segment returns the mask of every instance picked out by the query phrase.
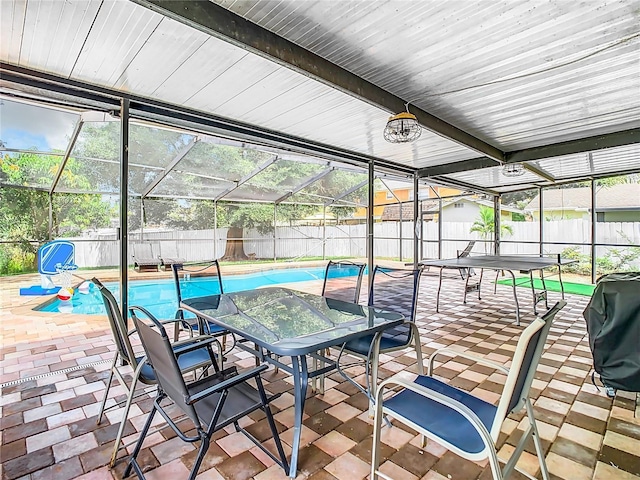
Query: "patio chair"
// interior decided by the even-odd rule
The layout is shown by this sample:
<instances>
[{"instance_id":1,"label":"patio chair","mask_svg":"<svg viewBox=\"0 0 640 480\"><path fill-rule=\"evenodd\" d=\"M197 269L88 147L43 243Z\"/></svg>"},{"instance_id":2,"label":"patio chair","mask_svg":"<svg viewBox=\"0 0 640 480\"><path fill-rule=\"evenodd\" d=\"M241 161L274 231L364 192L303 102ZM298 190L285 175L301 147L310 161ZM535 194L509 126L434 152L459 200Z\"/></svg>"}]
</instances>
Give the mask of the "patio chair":
<instances>
[{"instance_id":1,"label":"patio chair","mask_svg":"<svg viewBox=\"0 0 640 480\"><path fill-rule=\"evenodd\" d=\"M369 292L368 305L403 314L405 318L405 322L398 326L384 330L381 334L364 336L348 342L341 349L337 362L337 367L341 374L355 385L373 401L375 394L378 376L379 354L405 349L413 344L416 353L418 372L422 375L424 371L419 333L415 323L415 317L420 280L423 269L419 268L410 270L375 266ZM344 352L365 359L367 387L365 390L348 376L340 365L340 359Z\"/></svg>"},{"instance_id":2,"label":"patio chair","mask_svg":"<svg viewBox=\"0 0 640 480\"><path fill-rule=\"evenodd\" d=\"M476 242L475 240L470 240L467 245L462 251L458 250L457 253L457 258L463 258L469 256ZM472 268L460 268L459 271L460 275L463 280L470 276L475 275L475 270Z\"/></svg>"},{"instance_id":3,"label":"patio chair","mask_svg":"<svg viewBox=\"0 0 640 480\"><path fill-rule=\"evenodd\" d=\"M162 263L156 251L159 251L157 245L156 245L155 252L152 243L148 242L137 242L132 244L132 255L134 263L134 269L138 271L153 270L158 271L161 264Z\"/></svg>"},{"instance_id":4,"label":"patio chair","mask_svg":"<svg viewBox=\"0 0 640 480\"><path fill-rule=\"evenodd\" d=\"M363 273L366 265L347 261L329 261L326 268L325 273L322 291L322 296L354 303L358 303L362 281Z\"/></svg>"},{"instance_id":5,"label":"patio chair","mask_svg":"<svg viewBox=\"0 0 640 480\"><path fill-rule=\"evenodd\" d=\"M321 295L328 298L340 300L353 303L358 303L360 295L363 273L366 266L367 265L348 261L329 261L326 267ZM322 394L324 393L324 374L318 377L314 377L312 384L312 389ZM318 368L318 360L314 358L314 368ZM329 355L330 349L327 348L324 354Z\"/></svg>"},{"instance_id":6,"label":"patio chair","mask_svg":"<svg viewBox=\"0 0 640 480\"><path fill-rule=\"evenodd\" d=\"M106 310L116 347L116 353L114 357L96 423L100 425L105 408L114 375L127 391L127 397L109 465L114 466L130 408L135 395L136 386L139 382L145 385L154 385L158 382L156 376L146 361L146 357L135 352L129 337L136 331L128 330L114 295L96 278L91 281L99 288ZM178 363L182 372L189 372L199 369L206 371L212 365L215 371L220 370L211 346L216 343L221 359L221 347L214 337L201 336L172 344L172 347L178 356ZM129 386L120 370L121 366L130 366L133 370L132 379ZM167 322L175 322L174 319ZM119 403L112 406L120 406Z\"/></svg>"},{"instance_id":7,"label":"patio chair","mask_svg":"<svg viewBox=\"0 0 640 480\"><path fill-rule=\"evenodd\" d=\"M219 263L216 259L211 261L183 263L177 263L172 265L173 274L178 302L178 306L184 299L203 296L216 295L224 293ZM176 316L180 321L180 325L189 330L191 335L200 328L200 321L191 313L178 308ZM222 337L223 349L226 353L226 335L231 333L214 323L204 322L205 333L217 337ZM174 340L178 339L179 332L177 327L174 334ZM235 337L234 340L230 350L235 346Z\"/></svg>"},{"instance_id":8,"label":"patio chair","mask_svg":"<svg viewBox=\"0 0 640 480\"><path fill-rule=\"evenodd\" d=\"M179 438L188 443L200 442L199 449L188 478L195 479L202 461L209 447L212 435L221 429L233 424L236 430L243 433L267 455L288 473L289 467L269 405L275 396L268 398L262 383L260 373L268 368L265 365L238 373L235 367L231 367L207 377L187 384L182 375L173 349L163 326L143 309L132 307L132 317L139 334L150 365L158 381L158 392L124 474L127 478L132 468L140 479L144 479L143 468L138 462L137 458L156 412L160 413ZM259 409L264 412L273 437L279 458L268 450L264 445L238 424L239 420L249 414ZM174 406L189 418L195 427L195 435L190 427L184 432L170 416ZM161 405L166 398L173 402L167 406Z\"/></svg>"},{"instance_id":9,"label":"patio chair","mask_svg":"<svg viewBox=\"0 0 640 480\"><path fill-rule=\"evenodd\" d=\"M484 358L446 348L437 351L430 357L428 375L420 375L414 380L393 377L381 383L376 395L374 427L371 468L371 480L375 480L379 476L388 478L378 471L380 459L380 436L382 415L386 415L412 428L425 437L433 440L460 456L471 461L478 461L488 458L494 480L499 480L508 476L515 466L530 437L533 439L543 479L548 480L549 476L529 394L529 390L551 325L556 314L565 306L566 302L560 301L543 316L535 319L521 334L509 369ZM501 371L508 376L497 406L437 379L432 376L435 358L442 353L465 358ZM500 468L496 444L503 422L508 414L518 412L524 406L527 410L528 426L504 468ZM385 399L388 390L399 387L400 391Z\"/></svg>"},{"instance_id":10,"label":"patio chair","mask_svg":"<svg viewBox=\"0 0 640 480\"><path fill-rule=\"evenodd\" d=\"M178 253L178 246L175 240L165 241L160 242L160 254L161 266L165 271L172 268L172 265L177 264L183 264L187 260L180 257Z\"/></svg>"}]
</instances>

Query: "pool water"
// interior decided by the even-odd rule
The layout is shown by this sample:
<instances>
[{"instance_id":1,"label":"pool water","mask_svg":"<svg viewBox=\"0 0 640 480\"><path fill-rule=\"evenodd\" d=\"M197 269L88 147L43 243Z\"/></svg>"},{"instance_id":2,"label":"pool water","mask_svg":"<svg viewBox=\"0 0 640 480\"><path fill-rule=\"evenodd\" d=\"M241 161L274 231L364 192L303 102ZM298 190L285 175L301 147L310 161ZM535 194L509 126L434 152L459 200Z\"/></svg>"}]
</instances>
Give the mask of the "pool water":
<instances>
[{"instance_id":1,"label":"pool water","mask_svg":"<svg viewBox=\"0 0 640 480\"><path fill-rule=\"evenodd\" d=\"M159 318L174 318L178 305L174 281L172 277L169 279L156 279L129 281L129 305L137 305L145 307L153 314ZM223 288L226 293L252 289L259 287L286 283L316 280L323 280L325 272L325 266L315 268L302 268L276 269L254 273L238 275L223 275ZM76 289L70 302L62 302L57 299L45 303L33 309L38 311L86 314L106 314L101 296L97 287L91 283L88 294L82 294ZM119 299L119 282L106 282L105 286L113 293L115 297ZM195 279L190 282L205 281Z\"/></svg>"}]
</instances>

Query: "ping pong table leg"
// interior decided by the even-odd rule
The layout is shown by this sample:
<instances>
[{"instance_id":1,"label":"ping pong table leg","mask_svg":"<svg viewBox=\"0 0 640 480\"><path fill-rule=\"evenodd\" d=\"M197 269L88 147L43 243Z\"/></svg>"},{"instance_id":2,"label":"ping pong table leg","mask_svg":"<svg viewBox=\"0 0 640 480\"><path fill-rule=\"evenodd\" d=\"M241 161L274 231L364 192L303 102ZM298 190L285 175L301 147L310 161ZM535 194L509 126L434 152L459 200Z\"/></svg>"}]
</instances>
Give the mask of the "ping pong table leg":
<instances>
[{"instance_id":1,"label":"ping pong table leg","mask_svg":"<svg viewBox=\"0 0 640 480\"><path fill-rule=\"evenodd\" d=\"M470 275L467 275L465 281L464 291L463 298L463 303L466 304L466 298L468 290L468 286Z\"/></svg>"},{"instance_id":2,"label":"ping pong table leg","mask_svg":"<svg viewBox=\"0 0 640 480\"><path fill-rule=\"evenodd\" d=\"M483 276L484 269L481 269L479 278L477 286L478 294L478 300L481 300L481 284Z\"/></svg>"},{"instance_id":3,"label":"ping pong table leg","mask_svg":"<svg viewBox=\"0 0 640 480\"><path fill-rule=\"evenodd\" d=\"M562 268L560 263L558 263L558 272L559 280L561 291L562 298L564 301L565 295L562 279L561 270L561 268Z\"/></svg>"},{"instance_id":4,"label":"ping pong table leg","mask_svg":"<svg viewBox=\"0 0 640 480\"><path fill-rule=\"evenodd\" d=\"M533 275L533 270L529 271L530 278L530 282L532 293L533 307L533 311L536 316L538 314L537 309L536 307L539 300L535 289Z\"/></svg>"},{"instance_id":5,"label":"ping pong table leg","mask_svg":"<svg viewBox=\"0 0 640 480\"><path fill-rule=\"evenodd\" d=\"M442 279L443 269L445 267L440 267L439 276L439 283L437 292L436 303L436 312L439 313L439 301L442 283Z\"/></svg>"},{"instance_id":6,"label":"ping pong table leg","mask_svg":"<svg viewBox=\"0 0 640 480\"><path fill-rule=\"evenodd\" d=\"M291 458L290 462L289 477L295 479L297 472L297 465L302 429L302 425L304 406L308 382L307 359L305 355L300 356L291 356L294 381L294 427Z\"/></svg>"},{"instance_id":7,"label":"ping pong table leg","mask_svg":"<svg viewBox=\"0 0 640 480\"><path fill-rule=\"evenodd\" d=\"M510 270L503 270L507 272L508 272L512 279L512 287L513 295L516 307L516 323L519 327L520 323L520 319L519 304L516 291L516 282L514 273Z\"/></svg>"},{"instance_id":8,"label":"ping pong table leg","mask_svg":"<svg viewBox=\"0 0 640 480\"><path fill-rule=\"evenodd\" d=\"M546 287L545 279L544 274L544 269L540 269L540 276L543 289L544 293L545 307L548 311L549 308L548 299L548 291Z\"/></svg>"}]
</instances>

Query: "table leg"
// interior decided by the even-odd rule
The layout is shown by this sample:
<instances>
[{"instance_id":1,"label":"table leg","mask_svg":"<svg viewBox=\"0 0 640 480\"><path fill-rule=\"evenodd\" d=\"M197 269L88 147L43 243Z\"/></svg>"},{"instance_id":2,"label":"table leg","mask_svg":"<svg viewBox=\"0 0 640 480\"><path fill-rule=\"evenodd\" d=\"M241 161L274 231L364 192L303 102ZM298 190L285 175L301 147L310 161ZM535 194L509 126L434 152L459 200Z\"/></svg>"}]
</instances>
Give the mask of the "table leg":
<instances>
[{"instance_id":1,"label":"table leg","mask_svg":"<svg viewBox=\"0 0 640 480\"><path fill-rule=\"evenodd\" d=\"M294 427L291 458L290 463L289 478L295 478L297 473L297 465L302 429L302 421L308 383L308 372L306 356L303 355L299 357L295 356L292 357L292 364L294 383Z\"/></svg>"},{"instance_id":2,"label":"table leg","mask_svg":"<svg viewBox=\"0 0 640 480\"><path fill-rule=\"evenodd\" d=\"M532 291L533 311L536 316L537 314L537 305L538 299L536 291L534 286L533 271L534 270L529 270L531 290Z\"/></svg>"},{"instance_id":3,"label":"table leg","mask_svg":"<svg viewBox=\"0 0 640 480\"><path fill-rule=\"evenodd\" d=\"M562 298L564 301L565 295L562 279L561 270L561 266L562 265L558 264L558 272L559 280L561 291Z\"/></svg>"},{"instance_id":4,"label":"table leg","mask_svg":"<svg viewBox=\"0 0 640 480\"><path fill-rule=\"evenodd\" d=\"M514 273L510 270L506 270L506 272L508 272L512 279L512 287L513 295L516 307L516 323L519 327L520 323L520 318L519 305L517 297L516 288L516 281Z\"/></svg>"},{"instance_id":5,"label":"table leg","mask_svg":"<svg viewBox=\"0 0 640 480\"><path fill-rule=\"evenodd\" d=\"M544 296L545 304L545 308L549 310L548 297L548 291L546 287L545 279L544 274L544 269L540 269L540 276L542 285L544 292L545 298Z\"/></svg>"}]
</instances>

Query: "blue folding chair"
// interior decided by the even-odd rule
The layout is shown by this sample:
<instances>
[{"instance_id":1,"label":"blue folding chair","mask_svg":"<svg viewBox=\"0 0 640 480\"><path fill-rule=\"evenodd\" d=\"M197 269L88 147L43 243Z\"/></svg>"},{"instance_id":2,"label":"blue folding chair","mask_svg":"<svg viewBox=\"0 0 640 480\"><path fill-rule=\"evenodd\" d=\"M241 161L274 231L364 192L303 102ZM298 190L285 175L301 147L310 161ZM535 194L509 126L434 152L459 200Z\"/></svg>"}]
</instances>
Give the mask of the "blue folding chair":
<instances>
[{"instance_id":1,"label":"blue folding chair","mask_svg":"<svg viewBox=\"0 0 640 480\"><path fill-rule=\"evenodd\" d=\"M401 350L413 345L416 353L418 373L423 374L423 362L419 334L415 321L415 317L420 280L423 268L409 270L376 266L373 272L369 293L368 305L403 314L405 318L405 322L398 326L387 329L378 334L364 336L348 342L343 346L337 360L337 368L340 373L369 397L372 403L375 395L378 375L379 354ZM365 360L367 388L364 389L344 372L344 367L340 363L343 353L347 353Z\"/></svg>"},{"instance_id":2,"label":"blue folding chair","mask_svg":"<svg viewBox=\"0 0 640 480\"><path fill-rule=\"evenodd\" d=\"M185 299L203 296L224 294L219 262L215 260L210 261L181 263L175 263L171 265L173 273L178 304ZM180 320L181 326L185 328L192 334L199 329L202 324L206 334L222 338L223 353L230 351L235 345L235 338L228 331L216 324L198 319L192 314L179 308L175 316ZM226 337L228 333L233 339L231 347L227 350L226 345ZM176 328L174 340L178 338L179 332Z\"/></svg>"},{"instance_id":3,"label":"blue folding chair","mask_svg":"<svg viewBox=\"0 0 640 480\"><path fill-rule=\"evenodd\" d=\"M325 270L325 273L322 292L322 297L332 298L354 303L358 303L360 294L363 274L366 265L347 261L329 261Z\"/></svg>"},{"instance_id":4,"label":"blue folding chair","mask_svg":"<svg viewBox=\"0 0 640 480\"><path fill-rule=\"evenodd\" d=\"M489 458L493 479L498 480L505 478L512 472L528 440L532 435L543 478L548 480L549 476L529 394L529 390L550 328L555 315L567 304L561 300L541 318L537 318L523 331L517 345L510 369L486 359L449 349L438 350L430 357L428 375L418 375L414 381L394 377L382 382L376 394L371 479L388 478L379 471L381 422L383 415L387 415L417 431L427 439L431 439L464 458L473 461ZM440 353L446 353L450 356L460 356L494 368L506 374L507 378L500 400L497 406L439 380L432 376L434 360ZM496 444L501 427L507 415L521 410L524 405L526 409L529 425L504 468L500 468ZM396 389L403 388L388 398L384 398L389 389Z\"/></svg>"},{"instance_id":5,"label":"blue folding chair","mask_svg":"<svg viewBox=\"0 0 640 480\"><path fill-rule=\"evenodd\" d=\"M157 385L157 379L145 356L135 351L130 340L130 336L136 333L135 329L129 330L114 296L96 277L91 280L99 288L105 307L116 346L116 353L113 359L109 376L101 404L96 423L100 424L105 410L111 407L106 407L108 396L112 381L115 376L120 384L127 392L127 398L125 402L109 465L115 465L130 408L136 394L136 388L139 382L145 385ZM182 372L190 372L201 369L205 372L212 366L215 371L219 371L222 360L221 347L216 338L202 335L172 344L173 351L178 355L178 363ZM131 379L128 384L126 380L127 375L120 371L120 365L130 367L134 371ZM218 353L214 353L212 345L216 346ZM162 323L176 322L174 320L167 320ZM122 406L118 403L111 406Z\"/></svg>"}]
</instances>

